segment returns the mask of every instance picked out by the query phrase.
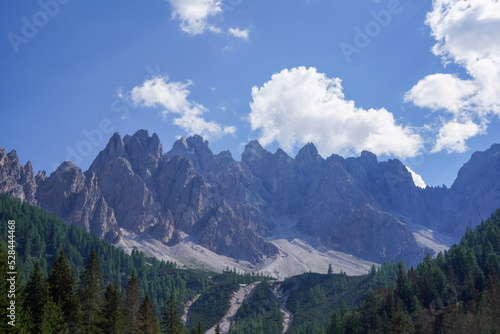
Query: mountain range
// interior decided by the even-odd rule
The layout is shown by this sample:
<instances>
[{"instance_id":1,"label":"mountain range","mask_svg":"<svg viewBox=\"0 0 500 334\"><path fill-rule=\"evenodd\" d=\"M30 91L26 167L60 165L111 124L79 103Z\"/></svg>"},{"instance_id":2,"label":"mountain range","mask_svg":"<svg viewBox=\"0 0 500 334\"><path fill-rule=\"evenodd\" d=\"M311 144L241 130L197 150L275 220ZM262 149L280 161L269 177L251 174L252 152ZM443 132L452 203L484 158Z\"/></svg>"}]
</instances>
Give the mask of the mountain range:
<instances>
[{"instance_id":1,"label":"mountain range","mask_svg":"<svg viewBox=\"0 0 500 334\"><path fill-rule=\"evenodd\" d=\"M495 144L483 152L476 152L460 170L452 187L417 187L409 170L398 160L379 161L374 154L364 151L359 157L349 158L333 155L325 159L321 157L313 144L305 145L293 159L279 148L275 153L268 152L256 141L248 142L239 162L227 151L215 154L209 149L209 143L199 136L178 139L169 152L164 153L158 136L141 129L132 136L115 133L85 173L72 162L64 162L48 177L43 170L35 175L30 161L21 167L16 151L8 153L0 146L0 191L39 207L110 242L125 247L140 247L157 257L168 256L187 265L196 266L197 261L216 256L225 264L258 270L269 269L269 273L288 275L301 271L316 270L315 263L323 264L336 260L336 270L350 268L353 273L367 271L372 263L403 259L410 265L420 262L427 252L435 252L445 248L461 238L468 226L473 227L500 206L500 144ZM286 271L286 267L300 262L300 266ZM185 253L183 257L176 253L183 245ZM207 267L217 269L213 264Z\"/></svg>"}]
</instances>

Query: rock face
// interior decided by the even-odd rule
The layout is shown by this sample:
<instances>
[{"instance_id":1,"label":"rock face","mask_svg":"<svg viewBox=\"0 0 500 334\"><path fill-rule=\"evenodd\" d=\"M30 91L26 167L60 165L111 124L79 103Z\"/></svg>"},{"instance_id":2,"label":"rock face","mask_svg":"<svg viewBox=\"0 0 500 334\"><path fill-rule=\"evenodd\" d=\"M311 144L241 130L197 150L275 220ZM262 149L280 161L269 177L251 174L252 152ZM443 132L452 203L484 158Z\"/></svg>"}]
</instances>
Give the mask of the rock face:
<instances>
[{"instance_id":1,"label":"rock face","mask_svg":"<svg viewBox=\"0 0 500 334\"><path fill-rule=\"evenodd\" d=\"M87 176L72 162L65 162L60 165L56 171L47 178L39 183L37 191L37 200L42 209L52 213L69 223L80 227L99 237L111 242L116 242L119 235L119 228L113 210L108 205L101 192L95 175L88 173Z\"/></svg>"},{"instance_id":2,"label":"rock face","mask_svg":"<svg viewBox=\"0 0 500 334\"><path fill-rule=\"evenodd\" d=\"M471 159L460 171L457 179L451 188L418 188L404 165L396 159L380 163L371 152L362 152L360 157L345 159L336 155L323 159L312 144L305 145L293 159L280 149L273 154L267 151L255 140L247 144L240 162L234 160L229 152L213 154L208 143L198 136L179 139L170 151L165 154L156 133L151 136L143 129L132 136L115 134L87 171L83 172L71 162L65 162L48 177L42 171L35 177L30 162L21 167L15 151L8 154L0 147L0 190L44 209L111 242L119 241L121 228L138 235L145 234L170 245L180 242L182 233L188 234L201 245L219 254L257 264L264 258L275 255L279 250L270 241L275 235L292 239L295 232L308 236L327 248L347 252L364 259L378 262L402 258L409 264L417 264L429 249L418 244L409 226L416 224L460 238L468 226L474 226L500 206L500 145L494 145L487 151L474 153Z\"/></svg>"},{"instance_id":3,"label":"rock face","mask_svg":"<svg viewBox=\"0 0 500 334\"><path fill-rule=\"evenodd\" d=\"M38 204L35 198L36 186L37 182L33 172L31 162L27 162L23 168L20 164L16 151L13 151L7 154L4 148L0 146L0 193L6 193L13 197L18 198L33 205Z\"/></svg>"}]
</instances>

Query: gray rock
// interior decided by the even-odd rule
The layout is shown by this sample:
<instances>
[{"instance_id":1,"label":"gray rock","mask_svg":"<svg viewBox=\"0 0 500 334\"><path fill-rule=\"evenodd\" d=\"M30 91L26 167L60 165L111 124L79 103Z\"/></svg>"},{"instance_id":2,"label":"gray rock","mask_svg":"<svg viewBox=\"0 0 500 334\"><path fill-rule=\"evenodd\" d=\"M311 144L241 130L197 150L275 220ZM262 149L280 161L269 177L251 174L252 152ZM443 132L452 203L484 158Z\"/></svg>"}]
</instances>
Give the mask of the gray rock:
<instances>
[{"instance_id":1,"label":"gray rock","mask_svg":"<svg viewBox=\"0 0 500 334\"><path fill-rule=\"evenodd\" d=\"M81 227L106 240L115 241L120 237L120 227L136 234L147 234L169 245L181 242L183 231L203 246L219 254L256 263L279 252L269 239L275 229L291 235L280 236L292 238L296 232L304 234L328 248L350 253L361 258L378 262L403 259L410 265L416 265L429 249L419 245L409 227L413 223L460 239L468 225L474 227L500 206L500 145L494 145L487 151L474 153L470 161L461 169L452 188L430 187L423 189L416 187L410 173L399 160L379 161L374 154L364 151L359 157L345 159L337 155L322 159L313 143L305 145L293 159L279 148L274 154L267 151L256 141L248 142L240 161L235 161L229 151L213 155L208 142L197 136L177 140L169 152L164 153L157 135L141 130L131 136L113 135L105 149L99 153L87 172L83 172L71 162L65 162L49 177L42 171L35 176L30 162L21 167L15 151L8 154L0 147L0 191L46 209L70 223Z\"/></svg>"}]
</instances>

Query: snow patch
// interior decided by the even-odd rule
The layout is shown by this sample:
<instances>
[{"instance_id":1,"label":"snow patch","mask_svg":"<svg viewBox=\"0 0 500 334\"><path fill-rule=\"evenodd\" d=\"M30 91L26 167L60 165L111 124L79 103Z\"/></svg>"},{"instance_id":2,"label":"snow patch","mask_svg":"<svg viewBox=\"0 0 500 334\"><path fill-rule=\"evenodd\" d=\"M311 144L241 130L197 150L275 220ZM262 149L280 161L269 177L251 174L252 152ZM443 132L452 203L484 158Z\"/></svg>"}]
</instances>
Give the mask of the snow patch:
<instances>
[{"instance_id":1,"label":"snow patch","mask_svg":"<svg viewBox=\"0 0 500 334\"><path fill-rule=\"evenodd\" d=\"M412 170L407 166L405 166L406 168L410 173L414 182L415 186L425 189L427 186L425 182L421 176Z\"/></svg>"}]
</instances>

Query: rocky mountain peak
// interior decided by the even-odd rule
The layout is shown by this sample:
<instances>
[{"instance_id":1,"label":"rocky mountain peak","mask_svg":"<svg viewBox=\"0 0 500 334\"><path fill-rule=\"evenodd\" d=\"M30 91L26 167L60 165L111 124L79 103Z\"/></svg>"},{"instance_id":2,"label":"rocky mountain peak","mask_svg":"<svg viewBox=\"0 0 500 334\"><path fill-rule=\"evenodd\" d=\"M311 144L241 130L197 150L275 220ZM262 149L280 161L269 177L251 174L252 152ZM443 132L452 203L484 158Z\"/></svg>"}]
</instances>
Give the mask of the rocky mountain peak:
<instances>
[{"instance_id":1,"label":"rocky mountain peak","mask_svg":"<svg viewBox=\"0 0 500 334\"><path fill-rule=\"evenodd\" d=\"M176 141L173 146L171 150L167 152L167 156L171 159L177 155L181 157L185 158L193 162L195 169L198 173L202 173L206 170L214 167L215 159L214 155L209 146L208 141L204 141L202 137L198 135L194 135L187 138L182 138Z\"/></svg>"},{"instance_id":2,"label":"rocky mountain peak","mask_svg":"<svg viewBox=\"0 0 500 334\"><path fill-rule=\"evenodd\" d=\"M222 151L215 157L219 158L217 159L223 162L234 162L234 159L230 151L228 150L224 151Z\"/></svg>"},{"instance_id":3,"label":"rocky mountain peak","mask_svg":"<svg viewBox=\"0 0 500 334\"><path fill-rule=\"evenodd\" d=\"M133 159L139 157L143 157L149 155L155 159L159 159L163 154L163 150L158 135L155 133L150 137L147 130L139 130L132 136L126 135L123 140L125 149L130 157Z\"/></svg>"},{"instance_id":4,"label":"rocky mountain peak","mask_svg":"<svg viewBox=\"0 0 500 334\"><path fill-rule=\"evenodd\" d=\"M121 136L119 132L117 132L113 134L113 135L110 139L104 151L106 151L107 152L109 156L122 156L125 151L124 147L124 143Z\"/></svg>"},{"instance_id":5,"label":"rocky mountain peak","mask_svg":"<svg viewBox=\"0 0 500 334\"><path fill-rule=\"evenodd\" d=\"M20 164L19 159L15 150L13 150L8 154L3 147L0 147L0 193L4 192L14 197L16 197L31 204L36 205L37 203L35 197L36 187L36 183L31 162L26 163L23 168Z\"/></svg>"},{"instance_id":6,"label":"rocky mountain peak","mask_svg":"<svg viewBox=\"0 0 500 334\"><path fill-rule=\"evenodd\" d=\"M19 164L19 159L16 150L12 150L11 152L7 154L7 157L12 164Z\"/></svg>"},{"instance_id":7,"label":"rocky mountain peak","mask_svg":"<svg viewBox=\"0 0 500 334\"><path fill-rule=\"evenodd\" d=\"M317 149L315 145L311 143L309 143L300 149L295 159L297 162L309 164L313 164L324 160L319 154Z\"/></svg>"},{"instance_id":8,"label":"rocky mountain peak","mask_svg":"<svg viewBox=\"0 0 500 334\"><path fill-rule=\"evenodd\" d=\"M489 178L493 176L492 174L498 174L497 172L500 167L500 144L495 144L485 151L473 153L471 159L459 170L457 178L451 187L454 189L466 188L468 184L476 182L478 177L483 178ZM481 174L477 175L477 169L481 170Z\"/></svg>"},{"instance_id":9,"label":"rocky mountain peak","mask_svg":"<svg viewBox=\"0 0 500 334\"><path fill-rule=\"evenodd\" d=\"M358 159L365 165L376 165L378 164L378 160L377 156L373 153L365 150L364 149L361 153L360 157Z\"/></svg>"},{"instance_id":10,"label":"rocky mountain peak","mask_svg":"<svg viewBox=\"0 0 500 334\"><path fill-rule=\"evenodd\" d=\"M55 172L50 175L45 182L47 184L52 184L53 187L57 187L61 189L61 192L80 192L84 186L85 182L85 177L82 171L74 162L70 161L65 161L57 168Z\"/></svg>"},{"instance_id":11,"label":"rocky mountain peak","mask_svg":"<svg viewBox=\"0 0 500 334\"><path fill-rule=\"evenodd\" d=\"M65 161L55 170L56 175L61 175L67 173L71 171L76 170L81 172L80 168L72 161Z\"/></svg>"},{"instance_id":12,"label":"rocky mountain peak","mask_svg":"<svg viewBox=\"0 0 500 334\"><path fill-rule=\"evenodd\" d=\"M241 157L243 162L250 163L250 164L255 161L263 160L266 155L271 154L263 148L258 141L254 140L252 140L246 145Z\"/></svg>"},{"instance_id":13,"label":"rocky mountain peak","mask_svg":"<svg viewBox=\"0 0 500 334\"><path fill-rule=\"evenodd\" d=\"M288 163L291 163L293 160L285 151L280 148L273 154L273 158L274 157L278 160L284 161Z\"/></svg>"}]
</instances>

